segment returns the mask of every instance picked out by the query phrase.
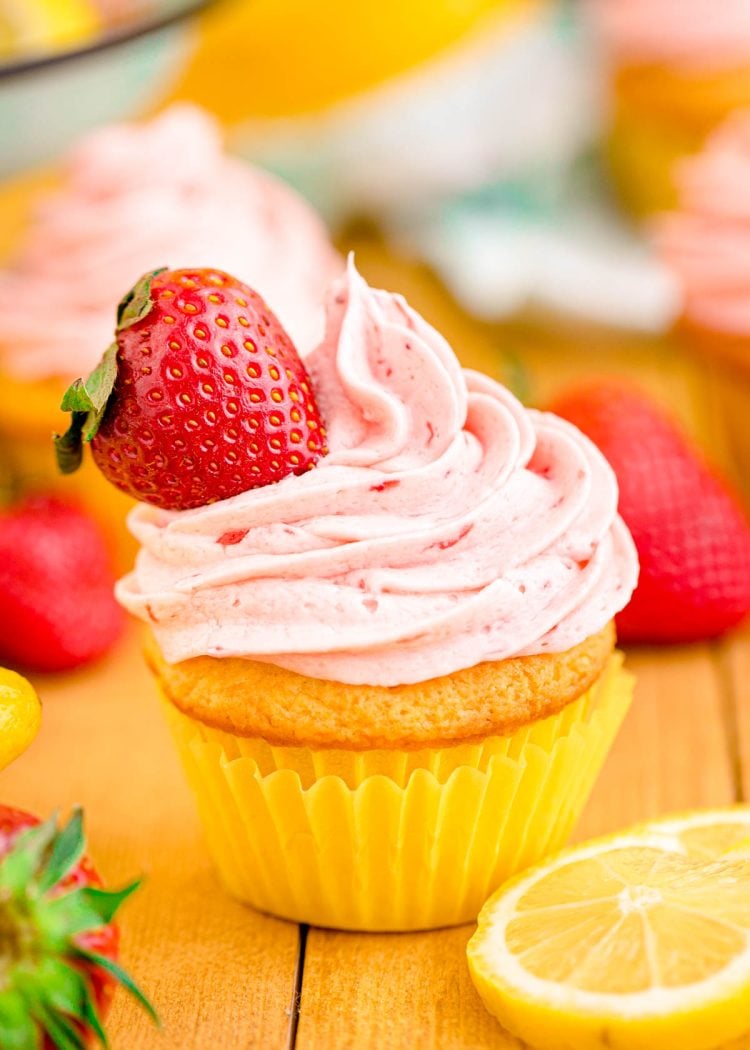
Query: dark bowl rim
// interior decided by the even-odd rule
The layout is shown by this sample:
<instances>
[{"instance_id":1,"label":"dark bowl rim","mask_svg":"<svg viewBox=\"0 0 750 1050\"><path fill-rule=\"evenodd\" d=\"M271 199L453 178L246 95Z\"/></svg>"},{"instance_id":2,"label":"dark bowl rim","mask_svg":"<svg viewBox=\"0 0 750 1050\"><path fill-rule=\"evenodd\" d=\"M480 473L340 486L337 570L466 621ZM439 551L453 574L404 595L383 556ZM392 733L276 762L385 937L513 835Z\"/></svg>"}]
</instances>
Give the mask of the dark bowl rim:
<instances>
[{"instance_id":1,"label":"dark bowl rim","mask_svg":"<svg viewBox=\"0 0 750 1050\"><path fill-rule=\"evenodd\" d=\"M169 27L197 14L217 0L187 0L180 7L162 15L135 21L131 25L103 34L84 46L71 49L40 53L20 60L7 63L0 63L0 80L29 73L123 45L155 32Z\"/></svg>"}]
</instances>

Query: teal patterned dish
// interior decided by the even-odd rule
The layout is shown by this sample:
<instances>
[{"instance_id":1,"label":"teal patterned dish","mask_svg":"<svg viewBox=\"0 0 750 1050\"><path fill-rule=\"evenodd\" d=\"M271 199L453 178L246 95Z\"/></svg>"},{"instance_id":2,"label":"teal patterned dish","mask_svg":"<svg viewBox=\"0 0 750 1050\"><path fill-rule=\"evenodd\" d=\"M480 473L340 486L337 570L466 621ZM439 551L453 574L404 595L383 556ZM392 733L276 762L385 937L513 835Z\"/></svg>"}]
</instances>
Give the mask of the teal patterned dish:
<instances>
[{"instance_id":1,"label":"teal patterned dish","mask_svg":"<svg viewBox=\"0 0 750 1050\"><path fill-rule=\"evenodd\" d=\"M96 125L129 118L158 104L175 81L194 45L195 31L191 17L208 4L208 0L184 0L176 6L172 4L159 16L140 21L125 29L101 37L78 49L58 52L0 65L0 177L5 177L52 160L77 136Z\"/></svg>"}]
</instances>

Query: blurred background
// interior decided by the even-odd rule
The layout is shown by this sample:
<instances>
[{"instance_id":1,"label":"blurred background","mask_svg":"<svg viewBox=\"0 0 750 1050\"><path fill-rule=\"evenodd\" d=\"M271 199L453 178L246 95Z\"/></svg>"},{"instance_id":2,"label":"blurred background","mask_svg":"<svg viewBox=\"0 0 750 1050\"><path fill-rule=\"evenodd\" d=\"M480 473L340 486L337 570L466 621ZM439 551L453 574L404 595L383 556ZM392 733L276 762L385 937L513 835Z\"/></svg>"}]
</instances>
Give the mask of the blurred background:
<instances>
[{"instance_id":1,"label":"blurred background","mask_svg":"<svg viewBox=\"0 0 750 1050\"><path fill-rule=\"evenodd\" d=\"M341 254L353 249L367 279L402 293L448 336L462 360L504 379L526 402L544 406L566 383L596 374L632 376L671 410L741 486L750 476L750 437L745 424L750 356L750 284L741 267L750 242L750 135L742 121L750 103L750 3L697 0L208 0L0 0L0 251L5 269L0 278L0 434L9 471L54 482L46 446L61 389L88 364L81 342L105 339L89 311L96 295L110 311L114 291L145 266L229 258L260 286L273 265L260 252L250 268L236 245L265 242L283 212L286 232L273 249L291 278L316 268L309 214L292 213L256 181L230 191L224 153L280 177L313 205ZM254 194L257 203L232 230L231 201ZM33 305L41 295L51 308L42 321Z\"/></svg>"},{"instance_id":2,"label":"blurred background","mask_svg":"<svg viewBox=\"0 0 750 1050\"><path fill-rule=\"evenodd\" d=\"M13 687L26 713L9 732L6 666L30 674L45 703L43 734L4 778L4 796L41 812L83 801L97 850L112 873L148 872L149 880L128 935L139 981L158 993L170 1044L186 1047L231 1016L229 1001L255 1026L247 989L265 990L296 953L268 956L239 909L218 897L140 658L141 639L113 598L114 581L131 567L136 545L124 522L132 501L107 483L90 461L69 478L58 475L50 435L67 425L59 403L70 382L92 370L112 338L115 305L143 272L159 267L220 267L259 289L304 355L323 331L323 297L351 251L368 282L401 294L451 342L461 362L500 379L531 407L555 409L578 424L607 454L620 481L620 509L640 551L642 583L618 630L623 641L653 644L627 656L639 679L638 699L585 830L589 833L674 808L740 801L750 788L750 636L745 629L716 644L750 615L750 531L746 514L750 469L750 0L0 0L0 768L23 750L38 729L38 703L21 682ZM153 1046L150 1026L117 1002L113 1046ZM207 951L262 967L262 978L229 980L220 968L209 1003ZM440 941L440 975L458 941ZM440 978L435 995L461 988L459 978ZM412 1010L424 1010L422 970Z\"/></svg>"}]
</instances>

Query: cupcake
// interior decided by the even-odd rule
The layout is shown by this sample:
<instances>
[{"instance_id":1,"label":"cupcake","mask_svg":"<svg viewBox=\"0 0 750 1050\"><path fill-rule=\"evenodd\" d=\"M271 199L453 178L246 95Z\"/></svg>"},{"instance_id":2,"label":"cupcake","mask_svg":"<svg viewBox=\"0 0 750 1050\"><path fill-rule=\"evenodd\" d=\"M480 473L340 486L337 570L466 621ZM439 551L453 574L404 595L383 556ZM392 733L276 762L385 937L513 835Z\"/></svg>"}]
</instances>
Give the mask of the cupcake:
<instances>
[{"instance_id":1,"label":"cupcake","mask_svg":"<svg viewBox=\"0 0 750 1050\"><path fill-rule=\"evenodd\" d=\"M317 217L300 198L278 181L224 154L217 122L196 107L180 104L145 125L115 125L95 132L76 145L65 162L58 190L38 202L36 214L0 279L0 438L24 479L54 485L57 476L49 449L49 431L64 420L59 411L60 398L70 380L91 370L112 337L112 305L137 272L180 258L197 265L220 263L259 287L304 352L318 342L323 326L322 298L325 287L342 265ZM119 522L127 505L111 505L115 494L103 493L93 477L81 475L81 494L95 510Z\"/></svg>"},{"instance_id":2,"label":"cupcake","mask_svg":"<svg viewBox=\"0 0 750 1050\"><path fill-rule=\"evenodd\" d=\"M611 83L611 116L608 150L611 171L622 201L638 217L675 205L674 161L696 151L707 136L735 108L750 105L750 0L593 0L589 1L600 31Z\"/></svg>"},{"instance_id":3,"label":"cupcake","mask_svg":"<svg viewBox=\"0 0 750 1050\"><path fill-rule=\"evenodd\" d=\"M105 400L73 417L64 455L76 455L87 432L96 463L115 484L142 497L128 522L141 547L133 571L117 585L120 602L148 625L147 656L201 813L210 850L228 891L264 912L325 926L369 930L422 929L469 921L499 882L566 841L630 702L631 681L616 650L612 618L629 600L638 573L634 545L618 514L615 474L579 430L553 416L527 410L499 383L461 367L448 343L399 297L369 288L351 265L329 292L325 337L304 361L258 294L223 272L186 270L146 275L119 310L117 368L107 358L96 375Z\"/></svg>"},{"instance_id":4,"label":"cupcake","mask_svg":"<svg viewBox=\"0 0 750 1050\"><path fill-rule=\"evenodd\" d=\"M0 18L0 60L18 62L37 59L61 52L92 45L98 37L103 37L132 28L149 17L175 13L175 4L165 4L163 0L39 0L26 0L26 2L4 4Z\"/></svg>"},{"instance_id":5,"label":"cupcake","mask_svg":"<svg viewBox=\"0 0 750 1050\"><path fill-rule=\"evenodd\" d=\"M750 409L750 286L745 253L750 251L750 109L733 114L707 141L701 153L682 162L677 170L678 209L655 224L655 240L663 258L675 274L682 292L682 309L676 332L684 344L718 363L724 403L743 479L750 479L750 443L746 418Z\"/></svg>"}]
</instances>

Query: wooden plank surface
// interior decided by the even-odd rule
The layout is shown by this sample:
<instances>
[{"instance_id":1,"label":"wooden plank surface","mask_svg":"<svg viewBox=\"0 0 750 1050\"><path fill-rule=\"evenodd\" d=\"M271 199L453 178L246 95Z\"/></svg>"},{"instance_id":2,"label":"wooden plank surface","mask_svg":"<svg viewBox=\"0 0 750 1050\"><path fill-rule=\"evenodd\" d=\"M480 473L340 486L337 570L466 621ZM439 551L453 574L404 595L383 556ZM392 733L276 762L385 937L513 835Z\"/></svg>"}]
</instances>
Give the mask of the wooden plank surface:
<instances>
[{"instance_id":1,"label":"wooden plank surface","mask_svg":"<svg viewBox=\"0 0 750 1050\"><path fill-rule=\"evenodd\" d=\"M218 887L205 855L193 809L140 658L135 631L107 662L83 674L37 682L45 704L44 730L30 752L2 776L2 799L42 813L80 801L86 805L92 849L106 877L115 884L143 871L146 885L124 913L124 959L157 1003L165 1024L157 1035L123 995L117 997L111 1023L113 1050L236 1050L292 1047L304 1050L518 1050L520 1044L504 1033L482 1007L469 980L464 953L471 928L405 935L359 935L313 930L306 936L299 1020L294 1015L299 939L297 927L259 915L230 901ZM750 782L750 635L720 645L632 652L628 659L639 680L634 704L575 836L589 837L667 810L731 802ZM529 341L521 347L533 399L540 404L577 373L603 370L632 375L668 403L719 459L726 457L728 445L710 371L666 349L660 358L649 346L605 346L590 351ZM507 335L467 319L422 269L393 261L376 243L359 242L359 266L374 283L400 290L446 334L466 363L508 379ZM732 1050L750 1050L748 1040Z\"/></svg>"},{"instance_id":2,"label":"wooden plank surface","mask_svg":"<svg viewBox=\"0 0 750 1050\"><path fill-rule=\"evenodd\" d=\"M743 801L750 801L750 629L746 629L743 633L721 646L720 657L725 674L725 687L728 697L728 729L730 744L735 761L736 790L739 798Z\"/></svg>"},{"instance_id":3,"label":"wooden plank surface","mask_svg":"<svg viewBox=\"0 0 750 1050\"><path fill-rule=\"evenodd\" d=\"M633 649L627 653L627 664L637 678L634 703L600 777L574 837L578 841L668 812L700 807L730 804L736 800L730 750L726 731L724 682L711 646L689 646L663 649Z\"/></svg>"},{"instance_id":4,"label":"wooden plank surface","mask_svg":"<svg viewBox=\"0 0 750 1050\"><path fill-rule=\"evenodd\" d=\"M4 802L44 815L80 802L85 808L90 849L102 874L114 886L143 874L144 886L122 911L123 960L158 1008L163 1024L162 1035L155 1033L147 1017L123 994L117 994L110 1023L112 1050L233 1050L241 1048L280 1050L288 1045L294 995L298 947L298 927L257 914L229 899L219 887L205 853L193 807L141 656L138 632L134 627L107 661L81 674L34 680L44 706L42 731L27 755L0 775L0 794Z\"/></svg>"},{"instance_id":5,"label":"wooden plank surface","mask_svg":"<svg viewBox=\"0 0 750 1050\"><path fill-rule=\"evenodd\" d=\"M471 928L427 934L367 937L311 930L307 940L297 1050L365 1050L372 1047L393 1050L460 1048L467 1047L503 1050L521 1045L490 1021L468 978L464 952ZM633 706L574 837L578 840L612 831L653 815L704 805L720 805L734 802L732 770L723 720L722 679L711 649L704 647L629 653L629 663L638 680Z\"/></svg>"}]
</instances>

